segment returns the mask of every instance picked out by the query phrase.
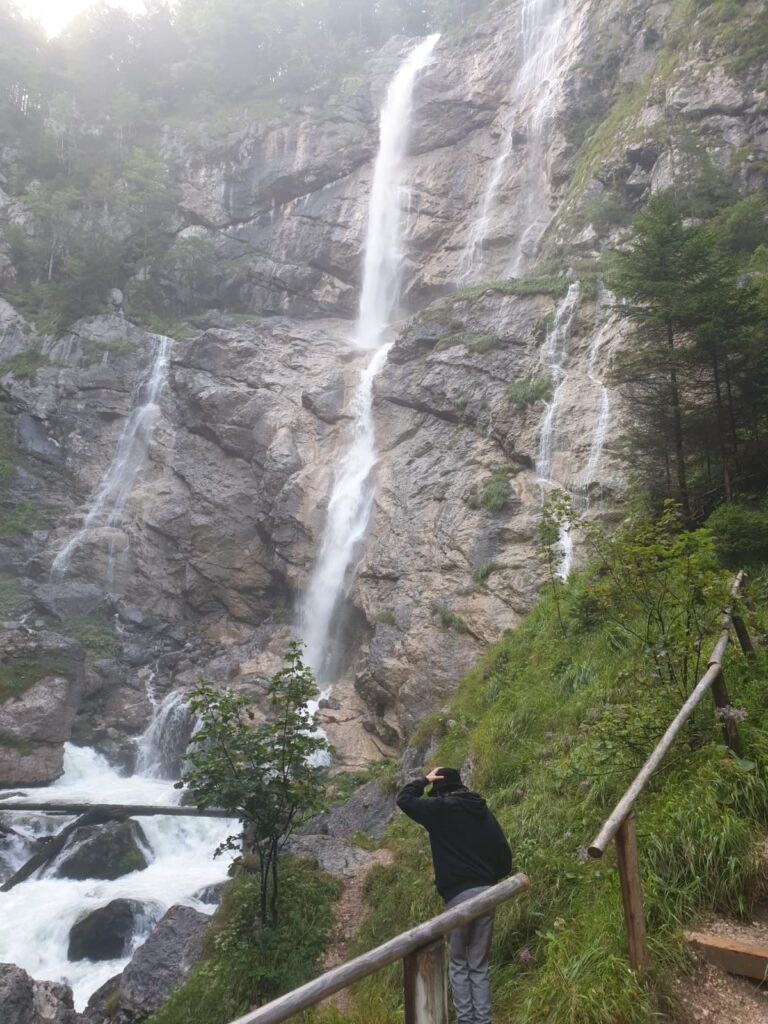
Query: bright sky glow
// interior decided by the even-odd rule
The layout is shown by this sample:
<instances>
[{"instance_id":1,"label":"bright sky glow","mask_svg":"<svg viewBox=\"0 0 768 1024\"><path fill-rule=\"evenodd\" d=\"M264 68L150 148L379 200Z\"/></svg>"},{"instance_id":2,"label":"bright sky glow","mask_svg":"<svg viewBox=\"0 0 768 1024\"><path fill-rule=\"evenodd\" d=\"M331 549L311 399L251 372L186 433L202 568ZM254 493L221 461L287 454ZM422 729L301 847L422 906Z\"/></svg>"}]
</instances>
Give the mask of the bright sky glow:
<instances>
[{"instance_id":1,"label":"bright sky glow","mask_svg":"<svg viewBox=\"0 0 768 1024\"><path fill-rule=\"evenodd\" d=\"M93 4L93 0L18 0L18 7L23 14L41 23L45 29L49 38L59 34L69 21L75 16ZM145 7L144 0L110 0L112 6L121 7L133 13L141 13Z\"/></svg>"}]
</instances>

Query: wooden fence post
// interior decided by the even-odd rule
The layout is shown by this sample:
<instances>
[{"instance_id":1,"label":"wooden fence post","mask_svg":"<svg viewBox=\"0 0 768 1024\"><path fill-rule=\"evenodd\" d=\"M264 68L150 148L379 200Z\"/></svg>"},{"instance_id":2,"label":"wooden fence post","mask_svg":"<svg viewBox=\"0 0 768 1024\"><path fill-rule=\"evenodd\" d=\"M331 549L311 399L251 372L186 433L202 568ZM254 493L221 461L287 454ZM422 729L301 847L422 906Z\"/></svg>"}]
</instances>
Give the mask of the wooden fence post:
<instances>
[{"instance_id":1,"label":"wooden fence post","mask_svg":"<svg viewBox=\"0 0 768 1024\"><path fill-rule=\"evenodd\" d=\"M741 616L734 614L732 617L732 623L741 647L742 651L747 658L754 660L756 656L746 624Z\"/></svg>"},{"instance_id":2,"label":"wooden fence post","mask_svg":"<svg viewBox=\"0 0 768 1024\"><path fill-rule=\"evenodd\" d=\"M732 718L722 717L720 721L723 727L725 741L730 749L738 756L742 757L743 749L736 724ZM712 685L713 699L717 709L730 708L730 701L723 673L721 668Z\"/></svg>"},{"instance_id":3,"label":"wooden fence post","mask_svg":"<svg viewBox=\"0 0 768 1024\"><path fill-rule=\"evenodd\" d=\"M615 839L616 843L617 859L631 966L636 970L647 966L648 957L645 939L645 924L643 906L641 881L640 877L634 812L630 811L617 831Z\"/></svg>"},{"instance_id":4,"label":"wooden fence post","mask_svg":"<svg viewBox=\"0 0 768 1024\"><path fill-rule=\"evenodd\" d=\"M445 944L442 938L404 957L405 1024L448 1024L447 983L445 961Z\"/></svg>"}]
</instances>

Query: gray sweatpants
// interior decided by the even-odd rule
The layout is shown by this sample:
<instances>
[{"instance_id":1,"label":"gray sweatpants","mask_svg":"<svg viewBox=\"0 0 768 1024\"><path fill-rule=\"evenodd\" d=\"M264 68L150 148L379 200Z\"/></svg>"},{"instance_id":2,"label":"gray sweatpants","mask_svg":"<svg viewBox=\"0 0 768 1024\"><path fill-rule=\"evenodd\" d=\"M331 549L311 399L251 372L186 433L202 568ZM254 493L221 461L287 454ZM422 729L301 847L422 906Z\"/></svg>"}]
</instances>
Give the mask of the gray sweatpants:
<instances>
[{"instance_id":1,"label":"gray sweatpants","mask_svg":"<svg viewBox=\"0 0 768 1024\"><path fill-rule=\"evenodd\" d=\"M468 923L455 929L448 934L449 961L449 974L458 1024L492 1024L490 982L488 976L488 957L492 933L494 914L493 910ZM489 886L479 886L464 891L445 903L445 909L449 909L484 891Z\"/></svg>"}]
</instances>

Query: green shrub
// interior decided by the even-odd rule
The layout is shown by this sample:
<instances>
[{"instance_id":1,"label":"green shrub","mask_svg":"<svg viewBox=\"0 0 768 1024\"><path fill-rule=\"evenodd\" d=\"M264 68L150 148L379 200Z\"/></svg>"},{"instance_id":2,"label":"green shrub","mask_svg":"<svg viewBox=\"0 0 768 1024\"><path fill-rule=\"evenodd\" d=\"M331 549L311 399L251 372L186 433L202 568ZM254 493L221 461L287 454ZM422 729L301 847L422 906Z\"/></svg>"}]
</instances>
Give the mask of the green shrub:
<instances>
[{"instance_id":1,"label":"green shrub","mask_svg":"<svg viewBox=\"0 0 768 1024\"><path fill-rule=\"evenodd\" d=\"M460 633L468 633L469 629L463 619L446 606L435 600L431 602L430 608L432 615L438 618L443 629L451 629Z\"/></svg>"},{"instance_id":2,"label":"green shrub","mask_svg":"<svg viewBox=\"0 0 768 1024\"><path fill-rule=\"evenodd\" d=\"M540 401L548 402L551 398L553 389L551 376L540 376L538 377L525 379L514 382L508 386L505 393L508 399L515 405L522 408Z\"/></svg>"},{"instance_id":3,"label":"green shrub","mask_svg":"<svg viewBox=\"0 0 768 1024\"><path fill-rule=\"evenodd\" d=\"M39 511L36 506L28 502L17 502L9 504L0 503L0 537L7 537L29 533L35 528L39 518Z\"/></svg>"},{"instance_id":4,"label":"green shrub","mask_svg":"<svg viewBox=\"0 0 768 1024\"><path fill-rule=\"evenodd\" d=\"M461 331L449 335L441 339L435 347L435 351L442 351L460 345L465 346L469 351L483 354L498 348L502 343L500 338L495 335Z\"/></svg>"},{"instance_id":5,"label":"green shrub","mask_svg":"<svg viewBox=\"0 0 768 1024\"><path fill-rule=\"evenodd\" d=\"M0 703L22 694L36 683L47 677L60 676L71 679L74 675L74 669L71 663L58 659L45 659L23 658L11 662L0 664Z\"/></svg>"},{"instance_id":6,"label":"green shrub","mask_svg":"<svg viewBox=\"0 0 768 1024\"><path fill-rule=\"evenodd\" d=\"M80 616L67 621L63 624L62 629L77 640L89 652L101 657L114 656L119 652L119 646L116 640L113 628L98 616Z\"/></svg>"},{"instance_id":7,"label":"green shrub","mask_svg":"<svg viewBox=\"0 0 768 1024\"><path fill-rule=\"evenodd\" d=\"M472 573L472 577L475 583L482 584L486 582L490 575L506 568L505 565L491 561L484 561L475 568Z\"/></svg>"},{"instance_id":8,"label":"green shrub","mask_svg":"<svg viewBox=\"0 0 768 1024\"><path fill-rule=\"evenodd\" d=\"M738 504L721 504L708 518L707 525L713 534L718 555L725 565L733 568L752 567L768 561L768 508Z\"/></svg>"},{"instance_id":9,"label":"green shrub","mask_svg":"<svg viewBox=\"0 0 768 1024\"><path fill-rule=\"evenodd\" d=\"M228 887L205 941L203 960L195 966L182 986L146 1024L225 1024L255 1006L260 1005L304 983L313 977L316 962L330 934L332 923L331 905L341 889L337 880L314 869L307 860L284 854L280 861L283 880L281 887L279 925L275 928L261 928L258 923L260 895L258 870L246 861Z\"/></svg>"},{"instance_id":10,"label":"green shrub","mask_svg":"<svg viewBox=\"0 0 768 1024\"><path fill-rule=\"evenodd\" d=\"M507 504L511 492L511 488L508 477L507 469L497 469L492 472L491 477L481 485L472 485L465 498L466 504L472 509L483 509L494 514L502 511Z\"/></svg>"}]
</instances>

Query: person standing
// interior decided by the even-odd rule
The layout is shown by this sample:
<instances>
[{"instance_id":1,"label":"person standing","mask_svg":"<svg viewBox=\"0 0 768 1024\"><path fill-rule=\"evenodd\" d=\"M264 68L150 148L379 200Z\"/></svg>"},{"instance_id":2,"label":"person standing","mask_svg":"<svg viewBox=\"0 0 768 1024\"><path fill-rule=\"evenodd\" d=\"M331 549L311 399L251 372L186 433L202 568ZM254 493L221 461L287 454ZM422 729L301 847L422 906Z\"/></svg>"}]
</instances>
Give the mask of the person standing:
<instances>
[{"instance_id":1,"label":"person standing","mask_svg":"<svg viewBox=\"0 0 768 1024\"><path fill-rule=\"evenodd\" d=\"M407 783L396 796L396 803L400 810L426 829L429 835L436 887L445 904L445 909L450 909L497 883L511 871L511 851L499 824L482 797L465 787L457 769L440 767L432 769L425 777ZM494 917L493 910L448 933L449 975L458 1024L491 1024L491 996L488 972L488 960ZM426 786L432 783L429 799L422 799Z\"/></svg>"}]
</instances>

